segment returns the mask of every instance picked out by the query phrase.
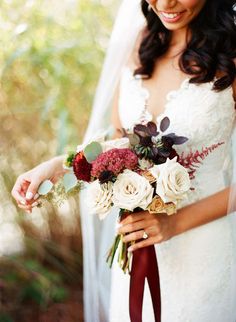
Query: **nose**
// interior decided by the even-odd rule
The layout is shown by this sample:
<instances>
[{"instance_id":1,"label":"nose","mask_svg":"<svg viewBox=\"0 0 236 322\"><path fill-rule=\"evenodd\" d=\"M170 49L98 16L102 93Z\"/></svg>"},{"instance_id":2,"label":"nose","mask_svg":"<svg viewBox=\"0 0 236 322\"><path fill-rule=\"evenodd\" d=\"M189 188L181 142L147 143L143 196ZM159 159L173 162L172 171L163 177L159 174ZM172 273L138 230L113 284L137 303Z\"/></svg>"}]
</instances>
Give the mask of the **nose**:
<instances>
[{"instance_id":1,"label":"nose","mask_svg":"<svg viewBox=\"0 0 236 322\"><path fill-rule=\"evenodd\" d=\"M169 8L173 8L176 4L177 0L146 0L151 6L155 6L163 9L164 10Z\"/></svg>"}]
</instances>

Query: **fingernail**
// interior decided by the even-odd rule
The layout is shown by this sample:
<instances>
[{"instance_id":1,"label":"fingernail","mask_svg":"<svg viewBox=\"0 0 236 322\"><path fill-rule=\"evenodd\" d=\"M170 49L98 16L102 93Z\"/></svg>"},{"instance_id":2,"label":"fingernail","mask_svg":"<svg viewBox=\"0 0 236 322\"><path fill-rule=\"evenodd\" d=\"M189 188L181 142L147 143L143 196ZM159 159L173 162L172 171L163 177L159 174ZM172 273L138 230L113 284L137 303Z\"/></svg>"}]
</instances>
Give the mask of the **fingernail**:
<instances>
[{"instance_id":1,"label":"fingernail","mask_svg":"<svg viewBox=\"0 0 236 322\"><path fill-rule=\"evenodd\" d=\"M31 212L30 210L26 210L26 211L29 215Z\"/></svg>"},{"instance_id":2,"label":"fingernail","mask_svg":"<svg viewBox=\"0 0 236 322\"><path fill-rule=\"evenodd\" d=\"M128 252L132 252L133 251L133 247L129 247L128 250Z\"/></svg>"},{"instance_id":3,"label":"fingernail","mask_svg":"<svg viewBox=\"0 0 236 322\"><path fill-rule=\"evenodd\" d=\"M31 192L27 192L26 194L26 198L27 200L31 200L33 197L33 193Z\"/></svg>"},{"instance_id":4,"label":"fingernail","mask_svg":"<svg viewBox=\"0 0 236 322\"><path fill-rule=\"evenodd\" d=\"M37 201L31 204L33 205L30 206L34 207L38 205L39 203Z\"/></svg>"},{"instance_id":5,"label":"fingernail","mask_svg":"<svg viewBox=\"0 0 236 322\"><path fill-rule=\"evenodd\" d=\"M20 202L22 205L26 205L26 201L23 199L21 199Z\"/></svg>"},{"instance_id":6,"label":"fingernail","mask_svg":"<svg viewBox=\"0 0 236 322\"><path fill-rule=\"evenodd\" d=\"M117 223L116 225L116 229L118 229L124 225L120 223Z\"/></svg>"},{"instance_id":7,"label":"fingernail","mask_svg":"<svg viewBox=\"0 0 236 322\"><path fill-rule=\"evenodd\" d=\"M39 196L39 194L37 192L33 198L35 201Z\"/></svg>"}]
</instances>

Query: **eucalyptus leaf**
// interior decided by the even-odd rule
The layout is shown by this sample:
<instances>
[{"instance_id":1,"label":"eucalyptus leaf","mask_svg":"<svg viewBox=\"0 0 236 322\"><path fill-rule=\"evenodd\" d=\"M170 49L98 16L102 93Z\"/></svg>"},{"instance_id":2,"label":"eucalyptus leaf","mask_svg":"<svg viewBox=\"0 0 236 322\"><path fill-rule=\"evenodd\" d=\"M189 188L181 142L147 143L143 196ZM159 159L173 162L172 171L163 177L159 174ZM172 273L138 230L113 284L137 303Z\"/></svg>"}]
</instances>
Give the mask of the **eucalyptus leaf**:
<instances>
[{"instance_id":1,"label":"eucalyptus leaf","mask_svg":"<svg viewBox=\"0 0 236 322\"><path fill-rule=\"evenodd\" d=\"M93 162L102 152L102 147L100 143L98 142L92 142L86 146L84 150L84 154L86 159L89 163Z\"/></svg>"},{"instance_id":2,"label":"eucalyptus leaf","mask_svg":"<svg viewBox=\"0 0 236 322\"><path fill-rule=\"evenodd\" d=\"M44 180L40 186L39 185L38 194L41 195L45 195L49 193L51 191L53 187L53 183L49 180L45 180L45 182Z\"/></svg>"},{"instance_id":3,"label":"eucalyptus leaf","mask_svg":"<svg viewBox=\"0 0 236 322\"><path fill-rule=\"evenodd\" d=\"M65 189L66 193L70 191L70 190L76 186L78 181L75 175L73 174L75 173L66 173L63 177L63 185Z\"/></svg>"}]
</instances>

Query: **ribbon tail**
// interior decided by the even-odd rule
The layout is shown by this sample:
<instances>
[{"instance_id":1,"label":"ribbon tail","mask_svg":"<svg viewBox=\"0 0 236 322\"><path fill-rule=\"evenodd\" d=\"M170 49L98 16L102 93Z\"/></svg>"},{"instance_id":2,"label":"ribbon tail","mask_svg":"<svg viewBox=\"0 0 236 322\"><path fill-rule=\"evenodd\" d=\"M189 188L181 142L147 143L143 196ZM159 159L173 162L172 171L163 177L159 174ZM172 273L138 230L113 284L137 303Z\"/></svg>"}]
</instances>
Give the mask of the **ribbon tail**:
<instances>
[{"instance_id":1,"label":"ribbon tail","mask_svg":"<svg viewBox=\"0 0 236 322\"><path fill-rule=\"evenodd\" d=\"M146 273L147 260L148 256L147 252L144 247L143 249L136 250L133 254L132 262L132 266L130 276L130 285L129 304L129 308L130 318L131 322L142 322L142 315L143 301L144 289Z\"/></svg>"},{"instance_id":2,"label":"ribbon tail","mask_svg":"<svg viewBox=\"0 0 236 322\"><path fill-rule=\"evenodd\" d=\"M131 322L142 322L143 301L145 282L145 278L147 278L148 283L150 291L155 319L156 322L161 322L161 299L160 284L159 273L156 255L154 246L149 246L137 250L133 253L132 266L130 276L130 285L129 306L130 318Z\"/></svg>"},{"instance_id":3,"label":"ribbon tail","mask_svg":"<svg viewBox=\"0 0 236 322\"><path fill-rule=\"evenodd\" d=\"M148 263L147 278L151 295L152 299L154 313L155 319L156 322L161 322L161 300L160 283L159 272L156 255L155 248L154 246L147 247L148 249Z\"/></svg>"}]
</instances>

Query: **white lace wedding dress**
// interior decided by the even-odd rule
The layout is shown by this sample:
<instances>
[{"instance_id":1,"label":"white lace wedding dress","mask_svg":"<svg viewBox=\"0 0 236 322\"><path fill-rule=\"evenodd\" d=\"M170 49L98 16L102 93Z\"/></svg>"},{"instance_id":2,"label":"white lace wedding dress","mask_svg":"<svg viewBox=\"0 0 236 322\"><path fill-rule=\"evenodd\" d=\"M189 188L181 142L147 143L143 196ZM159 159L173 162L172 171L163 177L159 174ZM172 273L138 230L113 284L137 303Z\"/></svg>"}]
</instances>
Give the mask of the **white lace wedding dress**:
<instances>
[{"instance_id":1,"label":"white lace wedding dress","mask_svg":"<svg viewBox=\"0 0 236 322\"><path fill-rule=\"evenodd\" d=\"M231 214L203 226L190 230L165 242L155 245L156 253L159 267L162 307L162 315L161 322L236 322L236 242L235 238L236 226L235 215ZM230 137L235 115L232 87L217 93L211 90L213 82L199 85L191 84L187 78L177 91L170 92L166 98L167 102L164 113L157 118L157 125L164 116L168 116L170 120L170 126L166 133L176 132L176 134L190 138L185 144L175 147L179 153L200 150L218 143L225 142L208 155L197 170L192 185L195 190L190 192L186 201L179 205L179 208L224 189L228 185L231 174L231 150ZM144 112L145 101L150 93L144 88L140 78L133 77L131 70L126 66L122 73L120 88L119 113L123 128L130 128L144 116L150 121L151 116ZM114 261L112 273L112 281L110 311L109 322L129 322L129 274L125 275ZM152 306L148 287L146 282L145 289L143 312L143 322L150 322L154 321Z\"/></svg>"}]
</instances>

